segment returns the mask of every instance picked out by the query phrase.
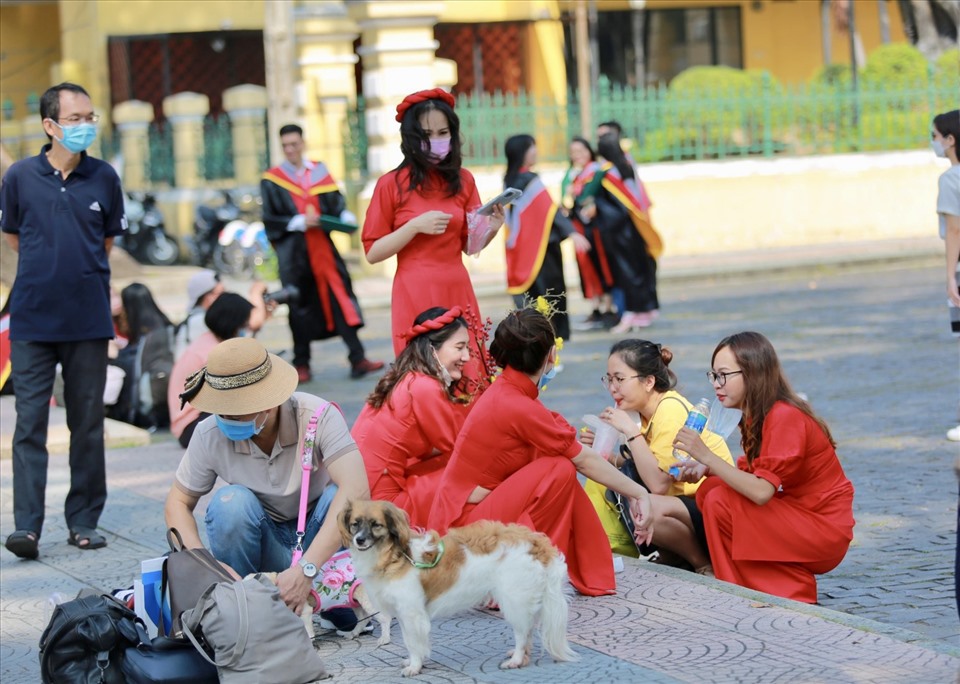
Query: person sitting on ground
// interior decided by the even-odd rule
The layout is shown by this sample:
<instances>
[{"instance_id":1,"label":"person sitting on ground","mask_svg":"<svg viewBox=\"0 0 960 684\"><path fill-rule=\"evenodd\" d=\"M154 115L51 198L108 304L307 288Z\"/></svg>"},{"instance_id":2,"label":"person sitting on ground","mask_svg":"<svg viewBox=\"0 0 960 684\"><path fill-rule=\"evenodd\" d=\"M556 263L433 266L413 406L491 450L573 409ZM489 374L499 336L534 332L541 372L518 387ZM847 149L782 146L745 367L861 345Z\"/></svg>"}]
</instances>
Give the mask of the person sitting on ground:
<instances>
[{"instance_id":1,"label":"person sitting on ground","mask_svg":"<svg viewBox=\"0 0 960 684\"><path fill-rule=\"evenodd\" d=\"M709 574L709 560L702 518L694 498L700 482L678 482L667 472L674 462L672 442L677 432L684 424L692 404L676 390L677 378L669 366L674 354L660 344L638 339L627 339L614 344L610 351L606 373L601 380L616 404L600 413L601 420L617 429L627 441L611 457L611 462L620 469L631 460L638 481L654 495L659 517L652 545L638 550L616 510L606 497L606 489L589 479L585 487L603 523L614 552L634 557L658 551L659 561L669 564L687 564L701 574ZM704 432L704 439L708 447L730 465L734 462L722 437L710 432ZM593 445L594 432L586 430L580 436L584 444ZM629 412L639 413L640 425ZM680 563L675 562L674 555L680 556Z\"/></svg>"},{"instance_id":2,"label":"person sitting on ground","mask_svg":"<svg viewBox=\"0 0 960 684\"><path fill-rule=\"evenodd\" d=\"M182 401L180 397L186 379L205 365L210 351L220 342L239 336L252 336L248 326L254 306L241 295L227 292L218 296L205 313L205 326L208 330L195 339L175 362L170 377L167 396L171 432L183 447L187 447L197 425L209 415Z\"/></svg>"},{"instance_id":3,"label":"person sitting on ground","mask_svg":"<svg viewBox=\"0 0 960 684\"><path fill-rule=\"evenodd\" d=\"M392 502L407 512L413 526L425 526L437 487L470 406L456 391L465 365L470 360L468 327L459 306L451 308L435 307L418 314L406 337L408 344L368 398L352 430L352 434L363 456L373 499Z\"/></svg>"},{"instance_id":4,"label":"person sitting on ground","mask_svg":"<svg viewBox=\"0 0 960 684\"><path fill-rule=\"evenodd\" d=\"M187 548L203 547L194 513L200 498L211 492L218 477L227 484L211 496L205 514L206 534L212 554L241 577L254 572L278 572L277 583L284 603L299 614L320 567L342 546L336 518L348 500L370 498L364 463L339 410L318 397L295 391L299 378L293 366L268 351L254 338L240 337L221 342L209 352L207 365L188 379L182 396L197 410L212 414L198 425L177 470L165 504L165 524L180 531ZM314 467L310 475L303 553L298 565L291 566L293 549L297 542L297 522L300 499L301 451L308 423L321 407L313 448Z\"/></svg>"},{"instance_id":5,"label":"person sitting on ground","mask_svg":"<svg viewBox=\"0 0 960 684\"><path fill-rule=\"evenodd\" d=\"M114 363L125 372L121 394L117 401L107 412L108 417L152 430L168 427L169 423L166 398L169 375L173 365L172 343L174 328L169 319L159 307L147 286L141 283L132 283L121 290L120 295L124 314L116 319L125 329L119 329L117 333L127 338L127 345L119 351Z\"/></svg>"},{"instance_id":6,"label":"person sitting on ground","mask_svg":"<svg viewBox=\"0 0 960 684\"><path fill-rule=\"evenodd\" d=\"M626 477L594 451L578 442L575 429L559 414L549 411L538 399L538 393L556 373L557 354L555 332L547 316L532 309L523 309L509 313L496 329L490 353L504 371L476 401L458 436L451 459L444 471L429 518L429 527L444 533L448 528L486 519L521 524L546 534L566 557L570 581L579 593L592 596L616 593L612 554L601 524L577 477L578 472L615 490L630 499L630 508L641 543L652 539L654 522L651 500L646 488Z\"/></svg>"},{"instance_id":7,"label":"person sitting on ground","mask_svg":"<svg viewBox=\"0 0 960 684\"><path fill-rule=\"evenodd\" d=\"M190 344L209 330L204 320L207 311L220 295L226 291L218 273L209 269L204 269L191 276L187 286L189 308L186 318L176 327L174 351L175 358L179 359ZM267 285L261 281L254 281L251 285L247 298L253 306L248 326L254 334L259 331L272 311L272 305L266 302L263 295L267 292Z\"/></svg>"},{"instance_id":8,"label":"person sitting on ground","mask_svg":"<svg viewBox=\"0 0 960 684\"><path fill-rule=\"evenodd\" d=\"M685 481L695 481L709 475L697 491L697 504L702 513L714 573L718 579L786 598L809 603L817 603L816 574L824 574L841 564L853 537L853 486L844 474L828 427L790 387L771 342L759 332L741 332L723 339L714 350L709 377L723 406L744 411L740 425L744 454L734 467L709 449L696 431L683 426L673 444L697 460L682 467Z\"/></svg>"}]
</instances>

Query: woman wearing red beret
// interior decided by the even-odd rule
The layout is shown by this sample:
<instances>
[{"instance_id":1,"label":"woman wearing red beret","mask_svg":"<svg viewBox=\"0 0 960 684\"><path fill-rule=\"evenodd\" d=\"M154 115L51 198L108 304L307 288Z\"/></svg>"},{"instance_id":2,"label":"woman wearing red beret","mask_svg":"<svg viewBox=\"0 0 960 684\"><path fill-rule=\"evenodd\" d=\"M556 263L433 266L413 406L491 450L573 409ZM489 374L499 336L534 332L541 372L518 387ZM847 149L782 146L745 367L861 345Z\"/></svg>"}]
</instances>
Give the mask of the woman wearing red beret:
<instances>
[{"instance_id":1,"label":"woman wearing red beret","mask_svg":"<svg viewBox=\"0 0 960 684\"><path fill-rule=\"evenodd\" d=\"M455 99L444 90L437 88L411 94L398 105L396 119L401 125L403 161L397 168L381 177L377 182L362 230L362 240L368 261L373 264L397 255L397 265L392 294L392 328L395 354L399 354L407 344L402 334L418 313L429 307L462 307L471 329L471 362L464 372L467 386L476 389L484 385L483 351L477 341L481 317L475 295L461 256L467 246L467 214L481 205L474 178L462 165L459 119L454 111ZM486 243L492 239L503 220L503 208L497 205L491 217Z\"/></svg>"}]
</instances>

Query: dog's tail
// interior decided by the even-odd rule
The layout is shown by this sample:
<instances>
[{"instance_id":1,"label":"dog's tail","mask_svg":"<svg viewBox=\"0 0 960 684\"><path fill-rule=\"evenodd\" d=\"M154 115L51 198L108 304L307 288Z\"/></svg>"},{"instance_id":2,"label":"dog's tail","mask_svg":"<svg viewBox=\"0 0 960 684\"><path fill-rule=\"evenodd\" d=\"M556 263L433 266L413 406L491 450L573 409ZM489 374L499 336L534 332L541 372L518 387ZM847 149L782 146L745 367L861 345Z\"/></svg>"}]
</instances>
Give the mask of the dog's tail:
<instances>
[{"instance_id":1,"label":"dog's tail","mask_svg":"<svg viewBox=\"0 0 960 684\"><path fill-rule=\"evenodd\" d=\"M559 661L574 661L580 659L567 642L568 613L569 609L568 600L564 590L567 582L567 567L563 556L558 554L545 568L546 578L540 627L540 633L544 649L554 658Z\"/></svg>"}]
</instances>

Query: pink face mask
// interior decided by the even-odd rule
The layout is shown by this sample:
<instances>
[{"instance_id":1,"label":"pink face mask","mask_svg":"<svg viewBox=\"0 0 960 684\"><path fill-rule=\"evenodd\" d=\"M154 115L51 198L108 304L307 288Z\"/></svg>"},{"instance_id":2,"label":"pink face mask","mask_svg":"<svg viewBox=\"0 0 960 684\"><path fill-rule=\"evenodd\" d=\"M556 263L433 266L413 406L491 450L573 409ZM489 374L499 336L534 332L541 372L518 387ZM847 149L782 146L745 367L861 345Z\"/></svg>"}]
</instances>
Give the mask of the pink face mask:
<instances>
[{"instance_id":1,"label":"pink face mask","mask_svg":"<svg viewBox=\"0 0 960 684\"><path fill-rule=\"evenodd\" d=\"M445 158L450 153L451 140L449 137L444 139L429 139L429 147L430 155L435 161L439 161ZM423 143L424 151L427 151L427 144Z\"/></svg>"}]
</instances>

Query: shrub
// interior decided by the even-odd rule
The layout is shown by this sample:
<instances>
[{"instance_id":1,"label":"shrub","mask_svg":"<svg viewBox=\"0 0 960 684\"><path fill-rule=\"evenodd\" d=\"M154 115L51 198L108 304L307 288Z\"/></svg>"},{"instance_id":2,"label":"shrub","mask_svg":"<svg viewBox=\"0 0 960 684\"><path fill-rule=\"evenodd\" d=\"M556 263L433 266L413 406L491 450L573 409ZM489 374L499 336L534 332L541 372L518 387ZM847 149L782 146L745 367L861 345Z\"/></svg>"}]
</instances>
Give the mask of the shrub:
<instances>
[{"instance_id":1,"label":"shrub","mask_svg":"<svg viewBox=\"0 0 960 684\"><path fill-rule=\"evenodd\" d=\"M928 62L919 50L909 44L887 44L876 49L869 56L865 67L862 72L864 85L889 90L908 91L926 87L928 79Z\"/></svg>"},{"instance_id":2,"label":"shrub","mask_svg":"<svg viewBox=\"0 0 960 684\"><path fill-rule=\"evenodd\" d=\"M750 72L723 66L698 66L685 70L672 81L663 102L662 127L648 134L644 141L643 156L652 159L672 158L715 157L759 151L764 113L764 82L768 93L776 94L782 90L780 84L763 72Z\"/></svg>"},{"instance_id":3,"label":"shrub","mask_svg":"<svg viewBox=\"0 0 960 684\"><path fill-rule=\"evenodd\" d=\"M926 111L908 111L889 110L885 111L867 112L862 115L860 122L860 134L862 142L860 149L865 151L918 148L924 146L929 136L930 118Z\"/></svg>"},{"instance_id":4,"label":"shrub","mask_svg":"<svg viewBox=\"0 0 960 684\"><path fill-rule=\"evenodd\" d=\"M815 71L810 81L811 84L818 86L828 86L849 87L851 80L850 65L838 64L828 64L820 67Z\"/></svg>"},{"instance_id":5,"label":"shrub","mask_svg":"<svg viewBox=\"0 0 960 684\"><path fill-rule=\"evenodd\" d=\"M934 82L938 90L943 90L948 91L954 103L956 102L957 83L960 82L960 48L954 48L943 53L934 61ZM950 107L949 103L946 103L942 106L951 109L956 107Z\"/></svg>"}]
</instances>

